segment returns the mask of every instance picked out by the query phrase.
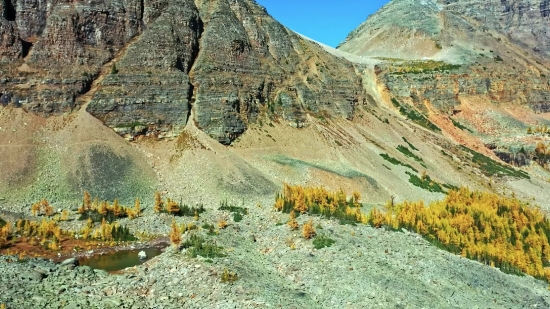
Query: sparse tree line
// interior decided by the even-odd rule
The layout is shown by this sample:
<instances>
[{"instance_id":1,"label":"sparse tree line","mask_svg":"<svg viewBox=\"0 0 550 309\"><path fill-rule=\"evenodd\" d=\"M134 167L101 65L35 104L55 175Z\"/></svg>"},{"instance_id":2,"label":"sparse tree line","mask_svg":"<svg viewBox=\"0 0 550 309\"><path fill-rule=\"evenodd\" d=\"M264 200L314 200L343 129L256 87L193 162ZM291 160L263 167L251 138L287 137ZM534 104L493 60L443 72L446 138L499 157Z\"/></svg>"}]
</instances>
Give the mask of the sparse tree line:
<instances>
[{"instance_id":1,"label":"sparse tree line","mask_svg":"<svg viewBox=\"0 0 550 309\"><path fill-rule=\"evenodd\" d=\"M127 217L131 219L137 218L141 213L141 204L139 199L135 199L134 208L121 206L117 198L113 200L112 204L107 201L99 201L98 196L92 201L90 193L88 191L84 191L83 201L82 205L78 209L78 211L81 215L80 219L85 220L90 219L94 222L100 222L105 219L110 222L114 221L119 218Z\"/></svg>"},{"instance_id":2,"label":"sparse tree line","mask_svg":"<svg viewBox=\"0 0 550 309\"><path fill-rule=\"evenodd\" d=\"M191 216L195 217L195 220L198 220L199 215L205 211L205 207L201 204L196 207L190 207L187 205L182 203L178 203L170 198L163 199L160 192L156 191L154 199L154 213L165 213L176 216Z\"/></svg>"},{"instance_id":3,"label":"sparse tree line","mask_svg":"<svg viewBox=\"0 0 550 309\"><path fill-rule=\"evenodd\" d=\"M288 225L293 231L299 228L296 218L297 214L314 214L329 218L337 218L345 222L366 223L378 228L384 227L395 230L406 229L418 233L434 244L446 250L500 269L505 272L521 275L525 273L550 282L550 222L537 207L533 207L513 197L504 197L496 194L474 191L464 188L449 191L445 199L425 205L423 201L398 203L388 202L384 211L374 208L367 215L361 212L359 203L360 195L356 193L348 200L342 190L335 192L329 192L322 188L307 188L285 184L282 193L277 195L274 207L276 210L290 214ZM303 237L308 239L316 236L312 220L303 225Z\"/></svg>"}]
</instances>

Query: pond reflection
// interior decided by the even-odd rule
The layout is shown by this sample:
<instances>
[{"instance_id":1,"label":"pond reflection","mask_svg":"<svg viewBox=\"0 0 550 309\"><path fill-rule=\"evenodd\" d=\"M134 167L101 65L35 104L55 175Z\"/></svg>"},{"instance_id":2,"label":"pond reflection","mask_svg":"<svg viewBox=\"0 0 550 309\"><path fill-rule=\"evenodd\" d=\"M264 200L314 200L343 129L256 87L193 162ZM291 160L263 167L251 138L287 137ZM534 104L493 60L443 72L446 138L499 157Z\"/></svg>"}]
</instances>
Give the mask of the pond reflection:
<instances>
[{"instance_id":1,"label":"pond reflection","mask_svg":"<svg viewBox=\"0 0 550 309\"><path fill-rule=\"evenodd\" d=\"M88 266L94 269L101 269L109 272L113 272L121 270L125 268L141 264L156 256L160 255L162 253L162 249L158 248L147 248L143 249L127 250L107 253L102 255L95 255L88 258L83 258L79 259L80 266ZM147 254L147 259L141 260L138 257L138 252L143 251Z\"/></svg>"}]
</instances>

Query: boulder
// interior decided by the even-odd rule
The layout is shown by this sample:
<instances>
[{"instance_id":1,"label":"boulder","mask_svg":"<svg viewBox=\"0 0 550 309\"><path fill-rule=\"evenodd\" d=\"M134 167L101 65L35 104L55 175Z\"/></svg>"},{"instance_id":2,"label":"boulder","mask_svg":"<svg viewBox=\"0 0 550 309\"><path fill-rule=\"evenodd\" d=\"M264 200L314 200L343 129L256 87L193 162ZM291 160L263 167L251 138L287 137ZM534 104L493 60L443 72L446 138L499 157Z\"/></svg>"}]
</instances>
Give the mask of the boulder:
<instances>
[{"instance_id":1,"label":"boulder","mask_svg":"<svg viewBox=\"0 0 550 309\"><path fill-rule=\"evenodd\" d=\"M67 259L60 263L60 267L69 266L78 266L79 264L78 260L74 257L72 258Z\"/></svg>"},{"instance_id":2,"label":"boulder","mask_svg":"<svg viewBox=\"0 0 550 309\"><path fill-rule=\"evenodd\" d=\"M146 255L145 251L140 251L138 254L138 258L141 260L145 260L147 257L147 253Z\"/></svg>"}]
</instances>

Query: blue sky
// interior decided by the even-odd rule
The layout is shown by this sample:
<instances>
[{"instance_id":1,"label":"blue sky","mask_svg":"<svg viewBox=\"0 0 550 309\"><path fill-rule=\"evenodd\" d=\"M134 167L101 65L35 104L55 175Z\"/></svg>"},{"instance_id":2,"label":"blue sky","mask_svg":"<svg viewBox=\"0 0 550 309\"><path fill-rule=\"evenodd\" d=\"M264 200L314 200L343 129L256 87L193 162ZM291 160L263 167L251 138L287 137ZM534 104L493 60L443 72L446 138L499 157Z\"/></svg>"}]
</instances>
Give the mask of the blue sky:
<instances>
[{"instance_id":1,"label":"blue sky","mask_svg":"<svg viewBox=\"0 0 550 309\"><path fill-rule=\"evenodd\" d=\"M270 15L289 28L310 38L330 46L335 47L348 36L347 35L364 21L371 14L375 12L385 4L389 2L389 0L308 0L255 0L267 9Z\"/></svg>"}]
</instances>

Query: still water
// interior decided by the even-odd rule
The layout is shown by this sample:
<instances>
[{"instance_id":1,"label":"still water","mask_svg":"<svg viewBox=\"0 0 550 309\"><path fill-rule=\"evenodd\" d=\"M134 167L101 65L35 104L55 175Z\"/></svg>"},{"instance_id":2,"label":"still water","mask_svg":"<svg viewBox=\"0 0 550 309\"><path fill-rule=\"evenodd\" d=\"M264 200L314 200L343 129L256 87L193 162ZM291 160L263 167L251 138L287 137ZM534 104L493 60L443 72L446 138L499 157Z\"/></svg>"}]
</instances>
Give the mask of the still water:
<instances>
[{"instance_id":1,"label":"still water","mask_svg":"<svg viewBox=\"0 0 550 309\"><path fill-rule=\"evenodd\" d=\"M88 258L79 258L80 267L85 265L95 269L101 269L109 272L113 272L144 263L150 259L161 254L162 252L160 248L147 248L143 249L127 250L107 253L102 255L95 255ZM144 260L140 260L137 254L141 251L145 251L147 258Z\"/></svg>"}]
</instances>

